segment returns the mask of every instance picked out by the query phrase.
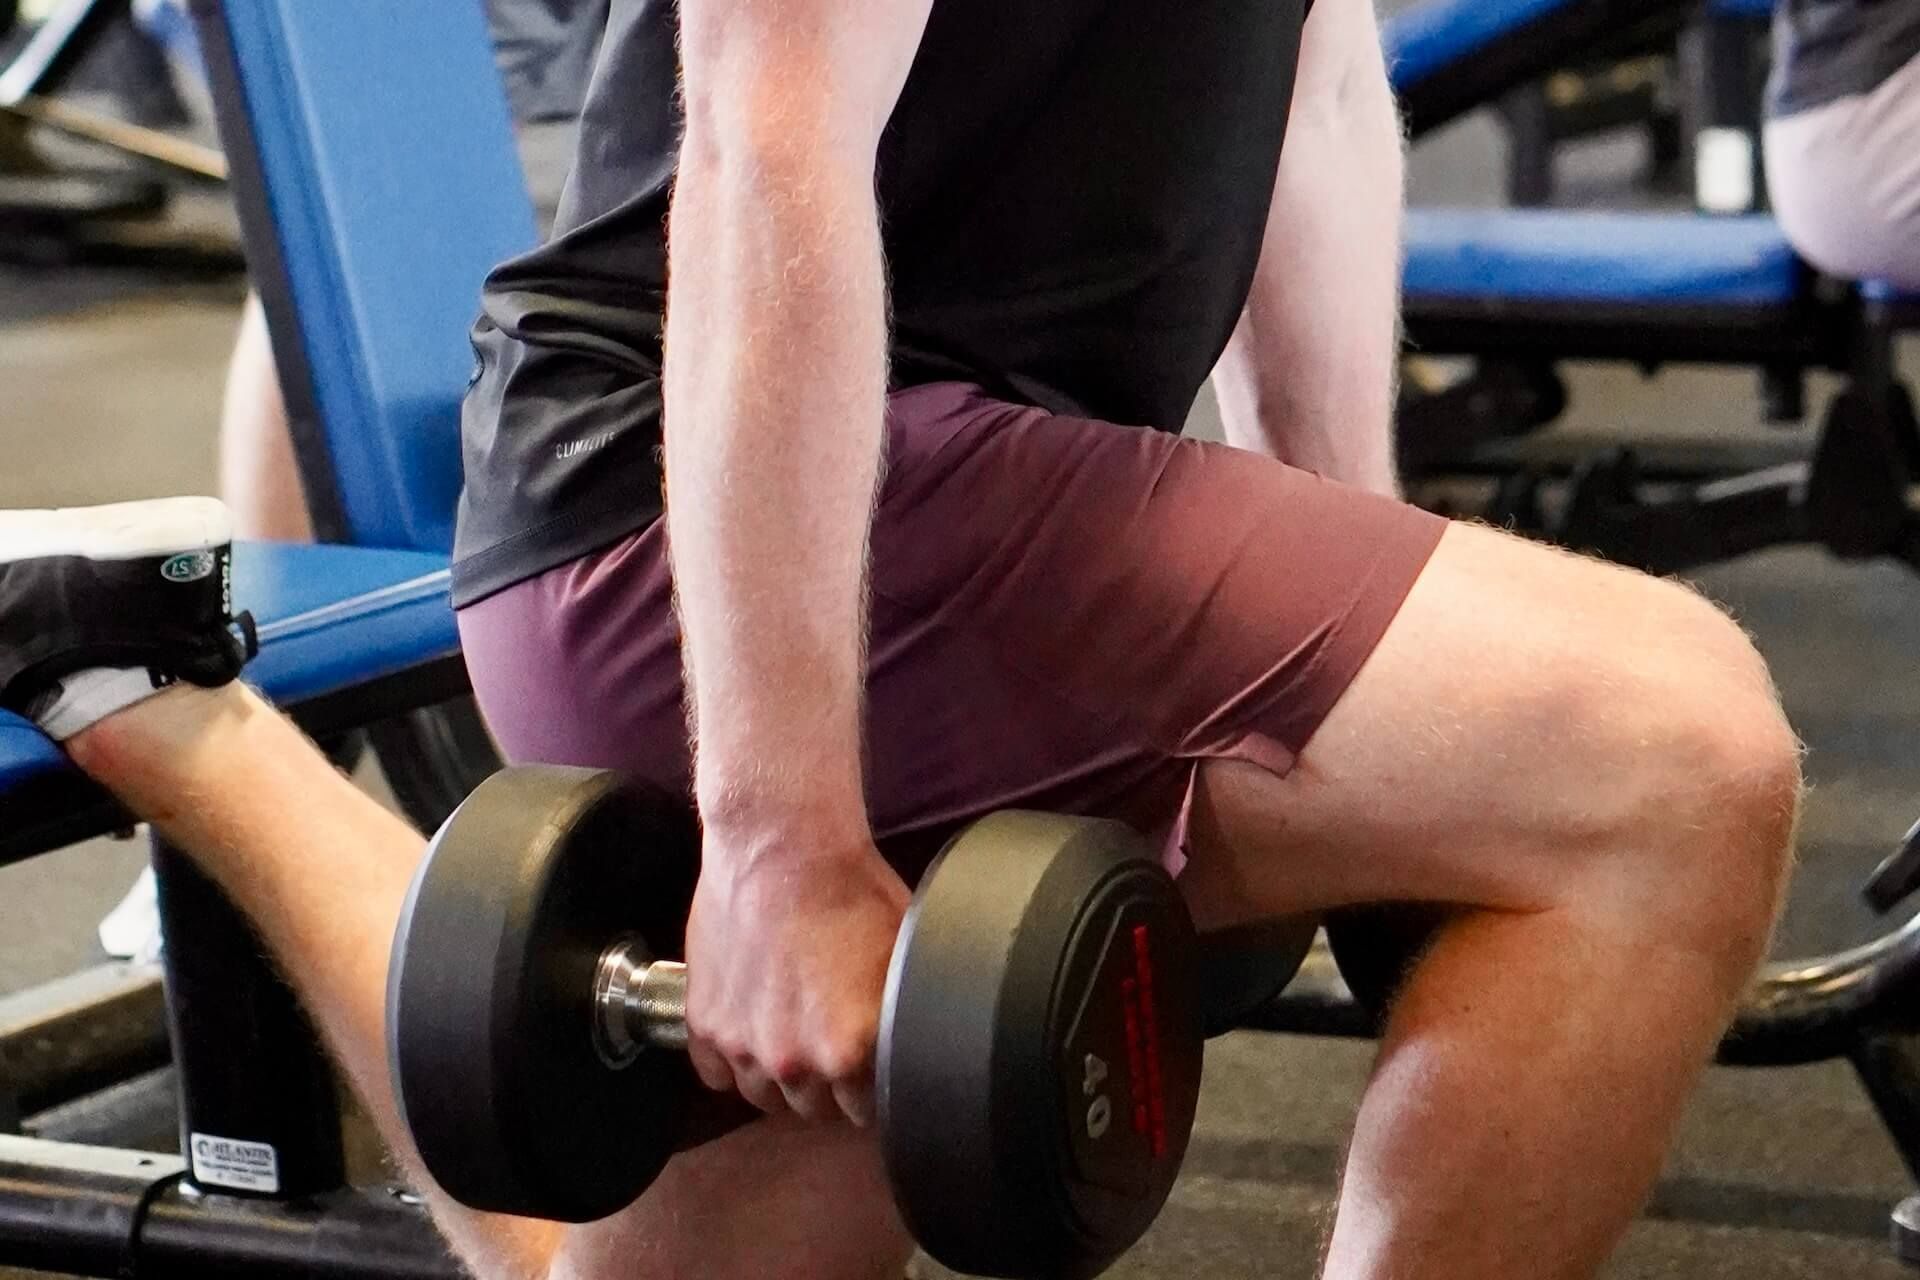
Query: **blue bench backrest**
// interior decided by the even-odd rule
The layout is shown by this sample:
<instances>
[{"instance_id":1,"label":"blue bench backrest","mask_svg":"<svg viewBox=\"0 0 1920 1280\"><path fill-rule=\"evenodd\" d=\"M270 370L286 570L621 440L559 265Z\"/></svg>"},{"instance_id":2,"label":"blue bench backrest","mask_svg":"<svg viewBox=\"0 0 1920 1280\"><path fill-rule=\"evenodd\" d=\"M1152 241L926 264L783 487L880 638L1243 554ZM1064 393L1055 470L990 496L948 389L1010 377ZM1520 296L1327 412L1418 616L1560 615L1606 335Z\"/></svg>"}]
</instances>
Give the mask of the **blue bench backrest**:
<instances>
[{"instance_id":1,"label":"blue bench backrest","mask_svg":"<svg viewBox=\"0 0 1920 1280\"><path fill-rule=\"evenodd\" d=\"M257 284L267 298L289 402L300 431L320 433L334 471L333 533L360 544L447 552L459 485L458 416L474 360L467 337L487 271L535 242L535 222L480 0L191 0L208 61ZM274 304L276 289L298 332L292 348Z\"/></svg>"}]
</instances>

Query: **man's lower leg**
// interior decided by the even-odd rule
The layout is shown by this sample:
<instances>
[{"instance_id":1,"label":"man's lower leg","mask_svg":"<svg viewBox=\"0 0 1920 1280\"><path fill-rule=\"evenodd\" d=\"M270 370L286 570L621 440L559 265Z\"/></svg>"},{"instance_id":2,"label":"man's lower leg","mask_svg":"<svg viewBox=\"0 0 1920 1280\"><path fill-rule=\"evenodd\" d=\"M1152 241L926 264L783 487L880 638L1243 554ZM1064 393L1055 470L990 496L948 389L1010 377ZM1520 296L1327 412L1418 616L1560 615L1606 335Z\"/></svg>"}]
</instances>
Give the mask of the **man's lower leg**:
<instances>
[{"instance_id":1,"label":"man's lower leg","mask_svg":"<svg viewBox=\"0 0 1920 1280\"><path fill-rule=\"evenodd\" d=\"M67 741L75 762L196 860L249 918L293 983L387 1144L431 1201L436 1220L475 1274L491 1279L544 1276L563 1227L467 1211L433 1189L414 1156L390 1092L384 1044L384 998L389 947L405 893L424 846L418 833L352 786L292 724L242 685L214 690L177 686L107 718Z\"/></svg>"},{"instance_id":2,"label":"man's lower leg","mask_svg":"<svg viewBox=\"0 0 1920 1280\"><path fill-rule=\"evenodd\" d=\"M1528 914L1472 913L1447 927L1410 978L1394 1010L1356 1125L1325 1274L1332 1280L1397 1277L1555 1280L1593 1275L1639 1208L1659 1169L1685 1100L1708 1060L1736 989L1711 956L1637 937L1615 937L1568 911Z\"/></svg>"}]
</instances>

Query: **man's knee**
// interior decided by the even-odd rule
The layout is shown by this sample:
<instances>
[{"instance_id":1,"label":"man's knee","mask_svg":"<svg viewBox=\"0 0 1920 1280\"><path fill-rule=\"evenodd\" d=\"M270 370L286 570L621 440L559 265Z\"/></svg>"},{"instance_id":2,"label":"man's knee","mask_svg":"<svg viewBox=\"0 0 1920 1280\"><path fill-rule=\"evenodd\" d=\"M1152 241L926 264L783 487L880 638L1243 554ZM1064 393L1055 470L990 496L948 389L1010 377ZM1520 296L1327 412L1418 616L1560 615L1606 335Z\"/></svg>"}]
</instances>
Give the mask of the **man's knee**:
<instances>
[{"instance_id":1,"label":"man's knee","mask_svg":"<svg viewBox=\"0 0 1920 1280\"><path fill-rule=\"evenodd\" d=\"M1665 698L1672 709L1672 732L1680 749L1698 763L1689 783L1700 803L1720 812L1740 826L1784 838L1784 826L1792 822L1800 791L1800 745L1788 722L1766 663L1746 634L1728 614L1702 596L1676 583L1657 583L1653 588L1665 595L1651 621L1668 639L1650 697Z\"/></svg>"},{"instance_id":2,"label":"man's knee","mask_svg":"<svg viewBox=\"0 0 1920 1280\"><path fill-rule=\"evenodd\" d=\"M1737 967L1756 962L1770 935L1786 879L1801 790L1800 745L1785 716L1764 661L1736 622L1706 599L1678 584L1641 579L1637 615L1598 662L1591 714L1630 781L1631 804L1623 831L1630 857L1626 875L1653 878L1642 886L1669 898L1672 909L1699 925Z\"/></svg>"}]
</instances>

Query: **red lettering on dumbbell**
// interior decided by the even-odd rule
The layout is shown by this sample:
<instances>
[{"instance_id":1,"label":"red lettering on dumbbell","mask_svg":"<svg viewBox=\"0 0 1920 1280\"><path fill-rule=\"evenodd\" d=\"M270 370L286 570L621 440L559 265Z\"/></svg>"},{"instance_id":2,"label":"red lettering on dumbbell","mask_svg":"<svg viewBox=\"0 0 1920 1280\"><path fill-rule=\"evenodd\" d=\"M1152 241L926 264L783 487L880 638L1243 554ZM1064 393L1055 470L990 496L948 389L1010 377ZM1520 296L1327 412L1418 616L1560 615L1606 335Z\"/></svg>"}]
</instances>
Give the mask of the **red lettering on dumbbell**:
<instances>
[{"instance_id":1,"label":"red lettering on dumbbell","mask_svg":"<svg viewBox=\"0 0 1920 1280\"><path fill-rule=\"evenodd\" d=\"M1145 1034L1149 1109L1152 1132L1151 1137L1153 1154L1157 1158L1166 1155L1167 1142L1158 1022L1155 1003L1149 927L1145 923L1134 926L1132 933L1136 977L1139 982L1139 1003Z\"/></svg>"},{"instance_id":2,"label":"red lettering on dumbbell","mask_svg":"<svg viewBox=\"0 0 1920 1280\"><path fill-rule=\"evenodd\" d=\"M1143 1136L1148 1136L1148 1109L1146 1101L1146 1073L1144 1044L1138 1005L1138 982L1133 976L1123 977L1121 985L1127 1046L1129 1087L1134 1131Z\"/></svg>"}]
</instances>

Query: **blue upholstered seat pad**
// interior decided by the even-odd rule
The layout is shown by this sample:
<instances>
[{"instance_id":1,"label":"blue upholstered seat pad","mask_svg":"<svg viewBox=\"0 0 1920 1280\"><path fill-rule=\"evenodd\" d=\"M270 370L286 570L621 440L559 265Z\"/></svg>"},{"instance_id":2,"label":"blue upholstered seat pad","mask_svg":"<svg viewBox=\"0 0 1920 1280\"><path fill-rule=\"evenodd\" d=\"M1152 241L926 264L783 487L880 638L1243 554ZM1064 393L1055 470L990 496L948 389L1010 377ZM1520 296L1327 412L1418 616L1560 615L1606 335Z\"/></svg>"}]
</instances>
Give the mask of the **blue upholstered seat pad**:
<instances>
[{"instance_id":1,"label":"blue upholstered seat pad","mask_svg":"<svg viewBox=\"0 0 1920 1280\"><path fill-rule=\"evenodd\" d=\"M1404 285L1409 302L1449 298L1549 302L1748 307L1792 303L1805 287L1805 270L1773 220L1765 216L1715 217L1695 214L1523 209L1472 210L1419 209L1409 215Z\"/></svg>"}]
</instances>

